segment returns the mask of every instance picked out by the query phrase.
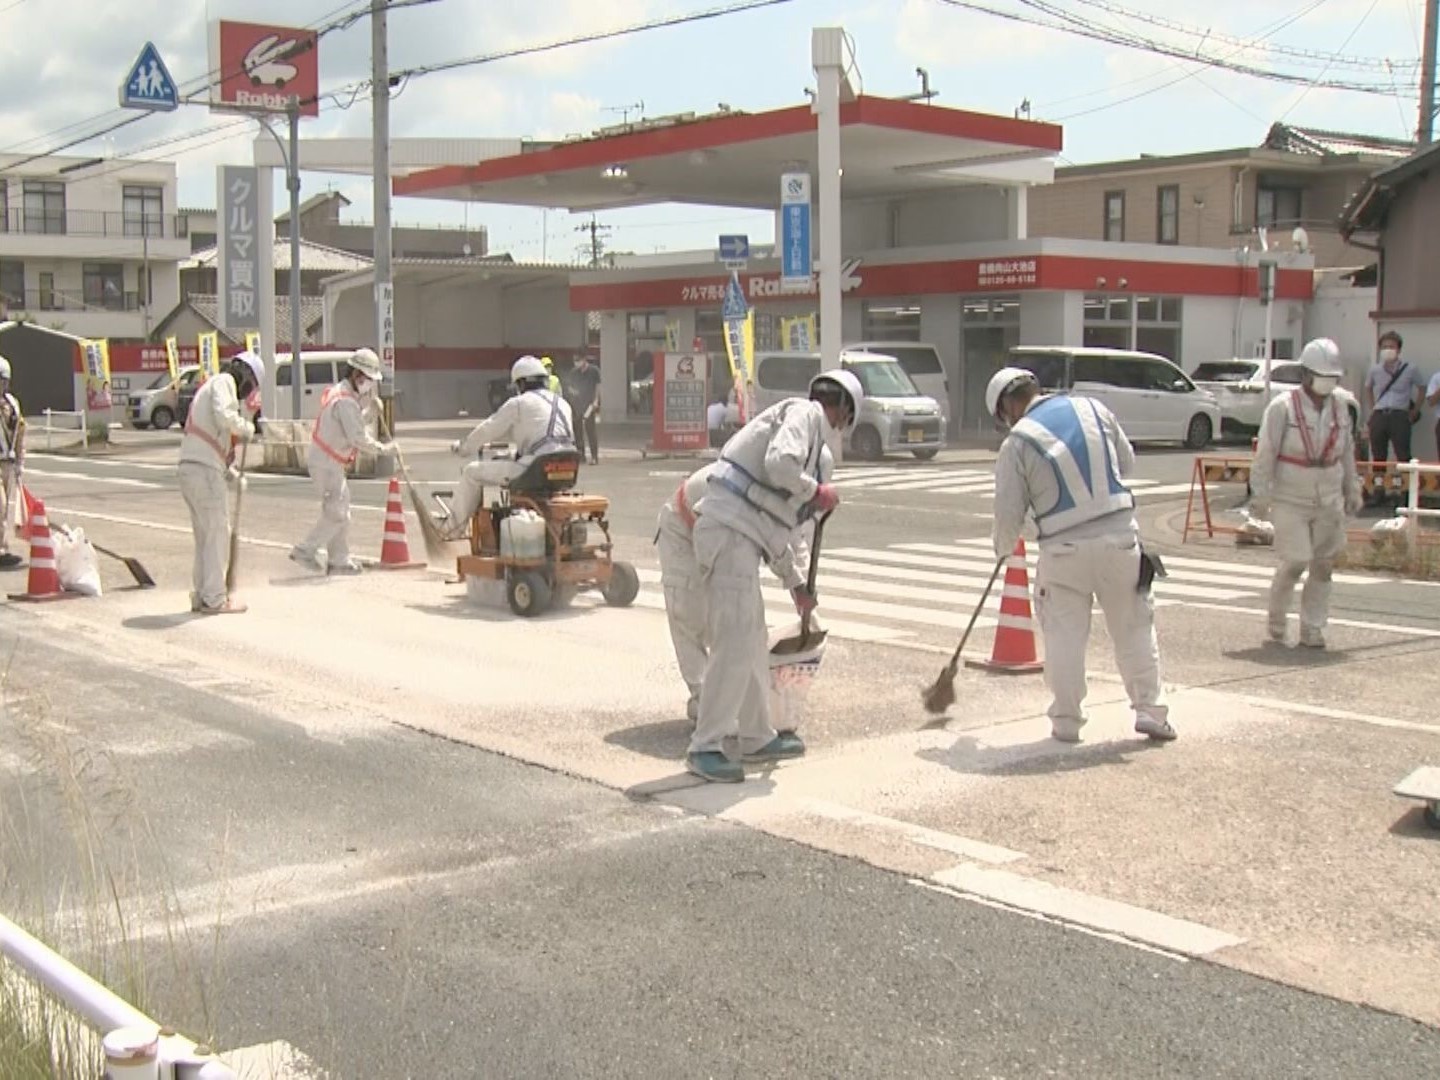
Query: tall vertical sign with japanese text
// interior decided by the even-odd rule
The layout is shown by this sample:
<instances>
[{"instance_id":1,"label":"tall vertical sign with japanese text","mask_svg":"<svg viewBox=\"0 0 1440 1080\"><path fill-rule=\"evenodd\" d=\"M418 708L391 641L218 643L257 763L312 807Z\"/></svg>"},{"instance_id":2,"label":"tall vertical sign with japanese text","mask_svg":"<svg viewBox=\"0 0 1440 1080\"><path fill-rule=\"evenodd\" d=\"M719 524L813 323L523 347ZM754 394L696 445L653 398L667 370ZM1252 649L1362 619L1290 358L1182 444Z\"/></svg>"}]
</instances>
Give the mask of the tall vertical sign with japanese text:
<instances>
[{"instance_id":1,"label":"tall vertical sign with japanese text","mask_svg":"<svg viewBox=\"0 0 1440 1080\"><path fill-rule=\"evenodd\" d=\"M393 283L377 283L375 287L378 322L377 350L381 361L383 377L380 389L383 396L392 396L395 385L394 287Z\"/></svg>"},{"instance_id":2,"label":"tall vertical sign with japanese text","mask_svg":"<svg viewBox=\"0 0 1440 1080\"><path fill-rule=\"evenodd\" d=\"M221 326L228 330L256 330L260 328L258 265L257 249L260 243L271 242L271 238L261 226L259 211L258 168L221 165L218 169L219 199L219 233L218 284Z\"/></svg>"},{"instance_id":3,"label":"tall vertical sign with japanese text","mask_svg":"<svg viewBox=\"0 0 1440 1080\"><path fill-rule=\"evenodd\" d=\"M811 180L808 173L784 173L781 179L781 290L808 291L811 286L813 265L810 234L811 216Z\"/></svg>"}]
</instances>

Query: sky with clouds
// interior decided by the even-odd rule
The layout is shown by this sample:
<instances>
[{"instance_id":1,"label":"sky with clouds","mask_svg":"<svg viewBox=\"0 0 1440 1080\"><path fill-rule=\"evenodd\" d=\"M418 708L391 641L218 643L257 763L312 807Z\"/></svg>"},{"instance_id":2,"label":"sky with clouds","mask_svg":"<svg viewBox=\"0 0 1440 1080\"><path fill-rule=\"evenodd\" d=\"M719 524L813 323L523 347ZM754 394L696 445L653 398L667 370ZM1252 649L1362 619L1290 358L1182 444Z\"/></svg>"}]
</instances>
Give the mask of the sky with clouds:
<instances>
[{"instance_id":1,"label":"sky with clouds","mask_svg":"<svg viewBox=\"0 0 1440 1080\"><path fill-rule=\"evenodd\" d=\"M977 5L1034 19L1074 18L1139 33L1189 52L1196 50L1310 78L1349 79L1391 87L1394 92L1364 93L1278 83L1045 29L945 0L792 0L753 12L412 79L392 103L392 136L561 138L618 122L642 102L645 116L711 111L720 101L750 112L802 103L811 78L808 33L816 25L843 25L853 38L864 92L899 96L918 91L917 65L927 68L937 104L1010 115L1026 100L1034 117L1064 124L1064 164L1258 144L1273 121L1407 138L1415 127L1423 0L1215 0L1183 7L1172 0L975 0ZM216 18L312 27L369 3L317 0L0 0L0 151L37 153L125 117L116 107L116 89L145 40L153 40L181 86L207 71L207 25ZM634 25L649 19L721 6L724 0L434 0L390 14L391 66L397 70ZM250 162L250 127L197 107L155 115L65 152L89 156L136 155L170 158L178 165L182 206L214 205L215 165ZM573 259L584 219L565 212L404 199L393 204L397 224L485 224L492 248L525 259ZM662 205L603 214L614 250L645 251L712 247L718 232L748 231L753 243L771 239L771 215ZM370 24L365 20L322 39L321 91L352 86L369 75ZM368 90L346 108L329 99L320 118L304 122L303 137L369 135ZM306 173L303 196L332 187L352 198L355 218L371 219L371 185L363 178ZM1391 62L1363 69L1323 58L1336 53ZM157 141L186 133L191 140L147 150ZM1237 42L1263 42L1242 52Z\"/></svg>"}]
</instances>

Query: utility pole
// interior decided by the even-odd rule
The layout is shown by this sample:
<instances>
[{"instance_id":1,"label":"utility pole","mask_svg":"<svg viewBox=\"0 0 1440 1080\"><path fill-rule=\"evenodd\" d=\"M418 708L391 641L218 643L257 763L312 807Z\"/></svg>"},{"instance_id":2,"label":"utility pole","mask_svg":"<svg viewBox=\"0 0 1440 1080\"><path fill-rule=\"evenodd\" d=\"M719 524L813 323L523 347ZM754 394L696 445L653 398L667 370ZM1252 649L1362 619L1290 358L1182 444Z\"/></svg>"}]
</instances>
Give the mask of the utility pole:
<instances>
[{"instance_id":1,"label":"utility pole","mask_svg":"<svg viewBox=\"0 0 1440 1080\"><path fill-rule=\"evenodd\" d=\"M1426 0L1420 91L1419 116L1416 139L1418 144L1423 147L1431 143L1436 112L1437 37L1440 32L1440 0Z\"/></svg>"},{"instance_id":2,"label":"utility pole","mask_svg":"<svg viewBox=\"0 0 1440 1080\"><path fill-rule=\"evenodd\" d=\"M387 432L393 437L395 378L394 294L392 274L391 194L390 165L390 81L388 55L387 0L371 0L372 50L372 126L374 235L373 244L373 273L377 318L377 347L381 360L384 377L380 384L383 416Z\"/></svg>"},{"instance_id":3,"label":"utility pole","mask_svg":"<svg viewBox=\"0 0 1440 1080\"><path fill-rule=\"evenodd\" d=\"M592 214L590 222L577 227L575 231L582 234L589 233L589 240L587 245L582 245L580 250L583 254L588 248L589 266L593 268L600 268L604 244L603 235L609 233L611 227L598 223L596 216Z\"/></svg>"},{"instance_id":4,"label":"utility pole","mask_svg":"<svg viewBox=\"0 0 1440 1080\"><path fill-rule=\"evenodd\" d=\"M298 96L292 96L287 109L289 125L289 150L287 163L287 187L289 195L289 214L290 270L289 274L291 382L292 392L292 420L298 423L303 418L302 389L304 374L302 351L301 305L300 196L301 183L299 171L299 114L300 104Z\"/></svg>"}]
</instances>

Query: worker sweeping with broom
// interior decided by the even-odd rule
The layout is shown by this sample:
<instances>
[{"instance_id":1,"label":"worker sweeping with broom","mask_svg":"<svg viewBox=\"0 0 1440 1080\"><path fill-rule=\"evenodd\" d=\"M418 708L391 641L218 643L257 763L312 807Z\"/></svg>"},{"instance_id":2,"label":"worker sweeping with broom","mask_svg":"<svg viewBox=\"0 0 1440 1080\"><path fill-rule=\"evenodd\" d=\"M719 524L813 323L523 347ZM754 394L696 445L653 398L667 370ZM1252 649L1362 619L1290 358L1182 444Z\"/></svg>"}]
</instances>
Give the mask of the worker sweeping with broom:
<instances>
[{"instance_id":1,"label":"worker sweeping with broom","mask_svg":"<svg viewBox=\"0 0 1440 1080\"><path fill-rule=\"evenodd\" d=\"M246 606L230 597L226 585L230 527L225 488L227 478L240 481L239 471L234 468L236 441L250 442L255 436L255 426L243 415L240 403L264 382L263 359L247 351L234 356L220 373L207 379L194 398L186 420L177 469L180 489L190 514L196 549L192 576L191 611L209 615L245 612Z\"/></svg>"},{"instance_id":2,"label":"worker sweeping with broom","mask_svg":"<svg viewBox=\"0 0 1440 1080\"><path fill-rule=\"evenodd\" d=\"M1114 646L1117 665L1136 716L1135 731L1161 742L1176 738L1162 696L1151 587L1159 562L1143 551L1134 512L1135 499L1122 480L1134 467L1133 449L1114 415L1101 403L1079 395L1042 397L1034 374L1021 368L1001 368L986 389L986 408L1009 431L997 457L993 536L994 553L1002 562L1013 553L1028 514L1034 514L1039 534L1036 605L1046 651L1045 674L1053 699L1049 711L1053 738L1077 743L1086 720L1081 707L1087 692L1085 662L1093 602L1098 599Z\"/></svg>"},{"instance_id":3,"label":"worker sweeping with broom","mask_svg":"<svg viewBox=\"0 0 1440 1080\"><path fill-rule=\"evenodd\" d=\"M703 584L707 655L700 689L697 724L687 755L687 770L711 782L741 782L744 766L725 755L724 742L733 736L745 761L770 762L802 756L806 746L796 734L776 734L769 717L769 648L764 605L759 578L761 561L780 562L799 527L818 514L829 514L840 500L823 469L829 446L853 426L863 400L863 388L851 371L824 371L811 381L809 398L788 398L759 414L727 442L706 482L705 493L694 506L693 549ZM814 605L813 595L796 599L802 615Z\"/></svg>"},{"instance_id":4,"label":"worker sweeping with broom","mask_svg":"<svg viewBox=\"0 0 1440 1080\"><path fill-rule=\"evenodd\" d=\"M369 432L365 419L366 411L373 406L374 389L383 376L380 360L374 351L364 347L354 352L348 361L345 377L325 392L313 428L307 456L307 468L321 500L321 516L307 538L291 550L289 558L302 565L334 575L354 575L362 572L362 566L349 555L348 534L351 514L347 472L362 449L378 454L391 452L394 443L380 443ZM317 554L322 546L327 552L326 564L321 563Z\"/></svg>"}]
</instances>

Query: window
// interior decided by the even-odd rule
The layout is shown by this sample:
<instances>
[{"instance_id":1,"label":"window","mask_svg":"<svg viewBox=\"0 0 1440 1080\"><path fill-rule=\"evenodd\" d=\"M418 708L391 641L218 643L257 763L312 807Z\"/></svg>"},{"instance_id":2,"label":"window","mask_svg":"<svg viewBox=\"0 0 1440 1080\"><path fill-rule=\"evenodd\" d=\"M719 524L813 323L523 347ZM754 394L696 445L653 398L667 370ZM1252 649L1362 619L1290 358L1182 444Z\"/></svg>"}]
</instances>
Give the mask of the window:
<instances>
[{"instance_id":1,"label":"window","mask_svg":"<svg viewBox=\"0 0 1440 1080\"><path fill-rule=\"evenodd\" d=\"M54 288L54 272L42 272L38 274L39 297L39 306L42 311L58 310Z\"/></svg>"},{"instance_id":2,"label":"window","mask_svg":"<svg viewBox=\"0 0 1440 1080\"><path fill-rule=\"evenodd\" d=\"M802 394L808 391L809 382L818 371L819 361L808 355L768 355L760 359L757 374L757 382L768 390Z\"/></svg>"},{"instance_id":3,"label":"window","mask_svg":"<svg viewBox=\"0 0 1440 1080\"><path fill-rule=\"evenodd\" d=\"M647 417L653 414L653 368L655 355L664 353L666 345L665 327L666 313L662 311L632 312L627 317L627 374L628 378L627 415Z\"/></svg>"},{"instance_id":4,"label":"window","mask_svg":"<svg viewBox=\"0 0 1440 1080\"><path fill-rule=\"evenodd\" d=\"M1273 185L1262 183L1257 189L1256 216L1256 227L1291 227L1299 224L1302 218L1302 192L1299 188Z\"/></svg>"},{"instance_id":5,"label":"window","mask_svg":"<svg viewBox=\"0 0 1440 1080\"><path fill-rule=\"evenodd\" d=\"M921 341L921 315L919 302L913 300L891 301L865 301L862 311L862 339L869 341Z\"/></svg>"},{"instance_id":6,"label":"window","mask_svg":"<svg viewBox=\"0 0 1440 1080\"><path fill-rule=\"evenodd\" d=\"M24 214L24 231L28 233L49 234L62 234L66 232L65 207L65 188L63 183L50 181L24 181L23 186Z\"/></svg>"},{"instance_id":7,"label":"window","mask_svg":"<svg viewBox=\"0 0 1440 1080\"><path fill-rule=\"evenodd\" d=\"M1078 355L1073 358L1072 370L1073 384L1088 383L1131 389L1145 389L1143 365L1127 357L1096 355Z\"/></svg>"},{"instance_id":8,"label":"window","mask_svg":"<svg viewBox=\"0 0 1440 1080\"><path fill-rule=\"evenodd\" d=\"M1297 385L1301 383L1301 367L1297 365L1285 365L1281 366L1272 366L1271 373L1271 382ZM1263 368L1260 377L1263 377Z\"/></svg>"},{"instance_id":9,"label":"window","mask_svg":"<svg viewBox=\"0 0 1440 1080\"><path fill-rule=\"evenodd\" d=\"M879 398L909 397L918 396L919 391L899 364L881 360L873 360L850 363L843 365L857 376L867 396Z\"/></svg>"},{"instance_id":10,"label":"window","mask_svg":"<svg viewBox=\"0 0 1440 1080\"><path fill-rule=\"evenodd\" d=\"M1157 242L1161 244L1179 244L1179 185L1167 185L1157 188Z\"/></svg>"},{"instance_id":11,"label":"window","mask_svg":"<svg viewBox=\"0 0 1440 1080\"><path fill-rule=\"evenodd\" d=\"M1020 297L1014 294L991 296L966 296L962 298L961 370L959 406L950 410L951 432L957 435L964 431L982 434L994 430L994 419L986 415L984 407L985 387L992 375L1011 360L1009 350L1019 345Z\"/></svg>"},{"instance_id":12,"label":"window","mask_svg":"<svg viewBox=\"0 0 1440 1080\"><path fill-rule=\"evenodd\" d=\"M1018 367L1031 371L1035 376L1040 388L1047 390L1063 390L1067 388L1066 371L1066 363L1067 357L1063 354L1053 353L1021 354L1012 355L1011 361Z\"/></svg>"},{"instance_id":13,"label":"window","mask_svg":"<svg viewBox=\"0 0 1440 1080\"><path fill-rule=\"evenodd\" d=\"M1154 361L1145 361L1135 365L1141 369L1142 389L1152 391L1187 393L1194 389L1189 379L1175 366Z\"/></svg>"},{"instance_id":14,"label":"window","mask_svg":"<svg viewBox=\"0 0 1440 1080\"><path fill-rule=\"evenodd\" d=\"M330 361L310 361L304 363L304 378L307 386L327 386L335 381L335 373Z\"/></svg>"},{"instance_id":15,"label":"window","mask_svg":"<svg viewBox=\"0 0 1440 1080\"><path fill-rule=\"evenodd\" d=\"M1087 294L1084 299L1084 320L1083 343L1086 347L1133 350L1157 354L1173 361L1179 357L1182 304L1179 297L1130 296L1103 294Z\"/></svg>"},{"instance_id":16,"label":"window","mask_svg":"<svg viewBox=\"0 0 1440 1080\"><path fill-rule=\"evenodd\" d=\"M23 262L6 260L0 262L0 305L8 309L19 309L25 307L25 283Z\"/></svg>"},{"instance_id":17,"label":"window","mask_svg":"<svg viewBox=\"0 0 1440 1080\"><path fill-rule=\"evenodd\" d=\"M86 306L114 311L126 311L126 298L124 289L123 268L120 263L83 263L83 295Z\"/></svg>"},{"instance_id":18,"label":"window","mask_svg":"<svg viewBox=\"0 0 1440 1080\"><path fill-rule=\"evenodd\" d=\"M888 346L874 350L895 358L908 376L944 375L943 366L936 351L930 347L903 347Z\"/></svg>"},{"instance_id":19,"label":"window","mask_svg":"<svg viewBox=\"0 0 1440 1080\"><path fill-rule=\"evenodd\" d=\"M10 232L8 198L8 181L0 175L0 232Z\"/></svg>"},{"instance_id":20,"label":"window","mask_svg":"<svg viewBox=\"0 0 1440 1080\"><path fill-rule=\"evenodd\" d=\"M1120 242L1125 239L1125 193L1121 191L1111 191L1104 194L1103 238L1107 241Z\"/></svg>"},{"instance_id":21,"label":"window","mask_svg":"<svg viewBox=\"0 0 1440 1080\"><path fill-rule=\"evenodd\" d=\"M285 363L276 365L276 384L277 388L287 388L291 386L291 364Z\"/></svg>"},{"instance_id":22,"label":"window","mask_svg":"<svg viewBox=\"0 0 1440 1080\"><path fill-rule=\"evenodd\" d=\"M123 204L123 231L125 236L163 237L163 188L158 186L124 185L122 190Z\"/></svg>"}]
</instances>

